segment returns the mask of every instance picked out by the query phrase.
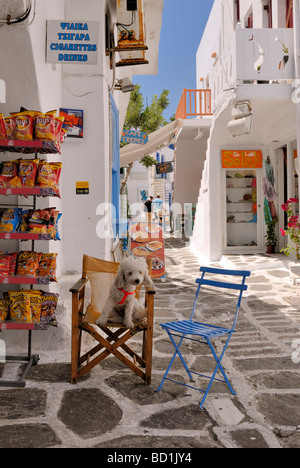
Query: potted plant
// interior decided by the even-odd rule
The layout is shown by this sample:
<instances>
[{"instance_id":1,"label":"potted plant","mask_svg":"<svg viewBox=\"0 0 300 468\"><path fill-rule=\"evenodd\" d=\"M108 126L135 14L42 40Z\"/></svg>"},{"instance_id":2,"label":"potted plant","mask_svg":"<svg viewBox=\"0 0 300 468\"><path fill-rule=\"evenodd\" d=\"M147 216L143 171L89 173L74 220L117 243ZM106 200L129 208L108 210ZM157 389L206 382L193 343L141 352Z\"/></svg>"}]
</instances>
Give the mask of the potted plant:
<instances>
[{"instance_id":1,"label":"potted plant","mask_svg":"<svg viewBox=\"0 0 300 468\"><path fill-rule=\"evenodd\" d=\"M290 274L293 279L295 284L295 278L300 277L300 229L299 216L295 215L294 206L295 203L298 203L298 199L294 198L290 198L286 203L282 205L282 209L287 213L287 217L288 221L286 229L280 229L282 236L289 236L289 243L281 250L284 254L288 256L295 253L296 258L296 262L292 262L289 267L290 267Z\"/></svg>"},{"instance_id":2,"label":"potted plant","mask_svg":"<svg viewBox=\"0 0 300 468\"><path fill-rule=\"evenodd\" d=\"M277 222L277 218L273 218L273 219L267 226L267 232L265 237L266 239L267 252L265 253L274 253L276 244L278 239L277 238L275 227Z\"/></svg>"}]
</instances>

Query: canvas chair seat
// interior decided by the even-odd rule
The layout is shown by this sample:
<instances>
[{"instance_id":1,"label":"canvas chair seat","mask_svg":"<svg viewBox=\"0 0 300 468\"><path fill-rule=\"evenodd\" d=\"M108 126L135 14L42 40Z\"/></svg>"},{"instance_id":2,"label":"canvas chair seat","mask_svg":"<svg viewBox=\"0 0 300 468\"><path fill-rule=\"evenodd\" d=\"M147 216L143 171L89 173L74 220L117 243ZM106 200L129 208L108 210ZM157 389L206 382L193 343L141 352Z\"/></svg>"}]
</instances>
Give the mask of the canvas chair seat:
<instances>
[{"instance_id":1,"label":"canvas chair seat","mask_svg":"<svg viewBox=\"0 0 300 468\"><path fill-rule=\"evenodd\" d=\"M82 278L69 290L72 294L72 348L71 379L72 383L77 383L79 379L88 373L93 367L97 365L110 355L113 355L140 377L149 385L151 381L153 328L154 292L145 291L145 303L147 310L146 318L134 324L132 329L126 328L123 324L107 322L104 326L98 326L94 323L100 316L109 294L109 290L119 268L119 263L106 261L83 255ZM128 346L127 342L139 332L143 332L142 347L140 354ZM83 354L81 353L82 343L82 331L88 334L97 342L94 346ZM89 282L91 295L90 302L85 311L86 287ZM136 296L139 300L143 284L136 289Z\"/></svg>"}]
</instances>

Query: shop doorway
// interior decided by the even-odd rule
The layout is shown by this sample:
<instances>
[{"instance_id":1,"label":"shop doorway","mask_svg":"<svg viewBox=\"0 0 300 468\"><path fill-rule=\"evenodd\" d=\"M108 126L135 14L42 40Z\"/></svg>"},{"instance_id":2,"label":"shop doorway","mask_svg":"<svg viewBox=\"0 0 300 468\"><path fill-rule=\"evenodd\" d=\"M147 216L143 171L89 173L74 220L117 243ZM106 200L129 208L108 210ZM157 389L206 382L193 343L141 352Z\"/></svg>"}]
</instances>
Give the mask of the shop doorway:
<instances>
[{"instance_id":1,"label":"shop doorway","mask_svg":"<svg viewBox=\"0 0 300 468\"><path fill-rule=\"evenodd\" d=\"M294 164L296 154L291 144L290 150L285 146L277 150L278 172L278 221L279 237L278 235L279 252L288 242L287 236L283 237L280 233L280 229L284 229L287 225L287 217L286 212L281 209L282 204L286 202L291 197L299 199L298 179L298 175L295 169L295 162ZM295 207L297 216L299 213L299 202Z\"/></svg>"}]
</instances>

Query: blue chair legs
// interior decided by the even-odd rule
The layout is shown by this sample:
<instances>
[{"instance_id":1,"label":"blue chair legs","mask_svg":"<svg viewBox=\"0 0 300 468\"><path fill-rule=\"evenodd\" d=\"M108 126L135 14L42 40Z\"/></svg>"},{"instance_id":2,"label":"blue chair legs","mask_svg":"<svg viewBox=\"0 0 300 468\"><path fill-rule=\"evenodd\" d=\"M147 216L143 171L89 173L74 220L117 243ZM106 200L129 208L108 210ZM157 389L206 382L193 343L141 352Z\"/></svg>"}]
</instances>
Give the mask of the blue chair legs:
<instances>
[{"instance_id":1,"label":"blue chair legs","mask_svg":"<svg viewBox=\"0 0 300 468\"><path fill-rule=\"evenodd\" d=\"M231 337L235 330L243 292L249 287L245 283L246 278L251 275L251 271L246 271L230 270L217 268L201 267L200 272L202 273L201 277L196 279L198 286L192 311L189 320L180 320L161 324L161 327L166 330L175 349L175 352L160 384L157 391L160 391L165 381L169 380L202 392L204 394L200 403L201 410L214 380L227 384L230 391L233 395L236 395L221 364L223 358ZM231 328L226 328L214 324L202 323L194 320L198 296L202 285L209 288L221 288L217 291L230 290L234 292L240 291L235 296L237 303L235 309L235 314ZM208 345L216 363L212 376L201 374L190 370L180 351L180 348L184 339L186 339ZM209 384L205 391L201 389L174 380L168 377L169 372L177 355L179 357L189 377L190 381L194 381L192 375L195 374L209 379ZM238 277L242 278L241 282L216 281L215 279L203 279L206 273L223 276ZM212 344L211 340L222 339L227 336L227 340L219 357ZM218 370L222 374L223 379L216 378ZM179 337L179 341L178 346L172 336Z\"/></svg>"},{"instance_id":2,"label":"blue chair legs","mask_svg":"<svg viewBox=\"0 0 300 468\"><path fill-rule=\"evenodd\" d=\"M167 329L167 332L173 345L175 349L175 352L156 392L160 391L166 379L173 382L193 389L204 393L201 401L199 406L201 410L202 409L207 396L211 388L212 384L214 380L219 382L226 383L230 391L234 396L236 393L232 387L226 374L221 364L222 360L231 337L231 333L229 336L219 358L210 340L206 337L205 342L201 340L201 343L205 343L209 346L213 356L216 362L216 366L212 376L208 376L194 371L191 371L188 367L180 351L180 348L185 337L184 334L177 345L171 333ZM206 390L201 389L175 380L168 377L169 372L177 355L179 357L188 375L191 382L194 381L192 373L209 379L210 379L209 383ZM219 370L223 376L224 380L215 377L218 371Z\"/></svg>"}]
</instances>

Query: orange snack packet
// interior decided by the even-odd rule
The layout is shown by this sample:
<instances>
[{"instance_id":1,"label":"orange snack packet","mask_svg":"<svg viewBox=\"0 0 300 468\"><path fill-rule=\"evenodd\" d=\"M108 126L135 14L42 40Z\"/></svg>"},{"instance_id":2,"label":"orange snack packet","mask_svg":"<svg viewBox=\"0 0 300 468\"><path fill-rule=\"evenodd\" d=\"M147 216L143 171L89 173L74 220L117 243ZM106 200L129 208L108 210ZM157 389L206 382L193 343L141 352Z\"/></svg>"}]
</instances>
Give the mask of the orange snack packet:
<instances>
[{"instance_id":1,"label":"orange snack packet","mask_svg":"<svg viewBox=\"0 0 300 468\"><path fill-rule=\"evenodd\" d=\"M35 138L39 140L44 140L55 141L56 135L56 131L55 126L56 128L55 119L56 111L51 111L45 114L39 113L35 115Z\"/></svg>"},{"instance_id":2,"label":"orange snack packet","mask_svg":"<svg viewBox=\"0 0 300 468\"><path fill-rule=\"evenodd\" d=\"M39 323L40 321L41 314L42 296L42 291L36 290L26 290L26 294L28 295L30 303L31 314L33 323Z\"/></svg>"},{"instance_id":3,"label":"orange snack packet","mask_svg":"<svg viewBox=\"0 0 300 468\"><path fill-rule=\"evenodd\" d=\"M9 314L9 305L8 301L4 300L0 300L0 322L2 322L6 320Z\"/></svg>"},{"instance_id":4,"label":"orange snack packet","mask_svg":"<svg viewBox=\"0 0 300 468\"><path fill-rule=\"evenodd\" d=\"M5 139L7 138L6 133L6 128L5 123L4 116L1 112L0 115L0 139Z\"/></svg>"},{"instance_id":5,"label":"orange snack packet","mask_svg":"<svg viewBox=\"0 0 300 468\"><path fill-rule=\"evenodd\" d=\"M42 160L39 165L37 177L36 181L36 185L42 188L52 188L56 196L60 196L59 189L59 183L62 165L63 164L59 162L53 163L48 163Z\"/></svg>"},{"instance_id":6,"label":"orange snack packet","mask_svg":"<svg viewBox=\"0 0 300 468\"><path fill-rule=\"evenodd\" d=\"M33 160L21 160L19 165L19 169L18 176L20 178L21 184L24 187L34 187L40 159L35 159Z\"/></svg>"},{"instance_id":7,"label":"orange snack packet","mask_svg":"<svg viewBox=\"0 0 300 468\"><path fill-rule=\"evenodd\" d=\"M38 271L38 276L44 277L48 277L51 281L57 281L56 276L57 254L58 253L44 253L46 254L42 254L40 259Z\"/></svg>"},{"instance_id":8,"label":"orange snack packet","mask_svg":"<svg viewBox=\"0 0 300 468\"><path fill-rule=\"evenodd\" d=\"M10 139L14 139L13 138L14 122L12 118L13 117L5 117L4 120L5 127L6 133L6 138Z\"/></svg>"},{"instance_id":9,"label":"orange snack packet","mask_svg":"<svg viewBox=\"0 0 300 468\"><path fill-rule=\"evenodd\" d=\"M2 168L1 175L6 177L8 178L12 177L16 177L18 174L18 168L19 160L14 160L16 161L7 161L3 162Z\"/></svg>"},{"instance_id":10,"label":"orange snack packet","mask_svg":"<svg viewBox=\"0 0 300 468\"><path fill-rule=\"evenodd\" d=\"M13 139L18 140L33 140L34 113L35 112L26 111L12 114L13 126L14 126L13 131Z\"/></svg>"},{"instance_id":11,"label":"orange snack packet","mask_svg":"<svg viewBox=\"0 0 300 468\"><path fill-rule=\"evenodd\" d=\"M31 323L32 319L30 307L30 302L28 294L26 294L26 291L8 291L9 302L10 312L10 317L12 321L24 322Z\"/></svg>"},{"instance_id":12,"label":"orange snack packet","mask_svg":"<svg viewBox=\"0 0 300 468\"><path fill-rule=\"evenodd\" d=\"M17 161L9 161L3 162L0 180L3 184L5 188L14 188L16 187L21 188L22 186L20 178L18 176L18 170L19 160L15 160Z\"/></svg>"},{"instance_id":13,"label":"orange snack packet","mask_svg":"<svg viewBox=\"0 0 300 468\"><path fill-rule=\"evenodd\" d=\"M17 264L17 268L16 275L23 276L36 276L37 271L39 264L39 262L41 255L40 253L29 251L21 251L18 256Z\"/></svg>"}]
</instances>

